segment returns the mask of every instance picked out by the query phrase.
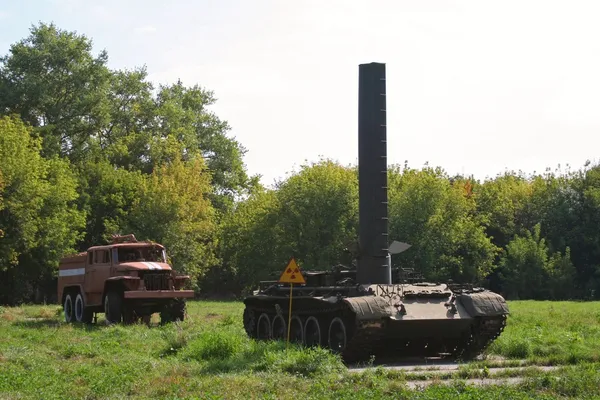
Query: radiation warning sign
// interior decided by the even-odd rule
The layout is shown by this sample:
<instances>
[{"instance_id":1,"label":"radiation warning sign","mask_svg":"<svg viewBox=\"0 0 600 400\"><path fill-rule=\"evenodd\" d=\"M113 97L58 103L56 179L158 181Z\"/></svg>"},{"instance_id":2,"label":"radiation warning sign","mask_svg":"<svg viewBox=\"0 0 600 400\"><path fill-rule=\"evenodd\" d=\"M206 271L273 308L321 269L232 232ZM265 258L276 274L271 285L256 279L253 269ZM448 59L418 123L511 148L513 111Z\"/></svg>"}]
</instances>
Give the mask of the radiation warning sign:
<instances>
[{"instance_id":1,"label":"radiation warning sign","mask_svg":"<svg viewBox=\"0 0 600 400\"><path fill-rule=\"evenodd\" d=\"M281 275L278 282L281 283L289 283L304 284L306 283L304 278L300 271L300 270L294 258L292 258L289 262L286 268Z\"/></svg>"}]
</instances>

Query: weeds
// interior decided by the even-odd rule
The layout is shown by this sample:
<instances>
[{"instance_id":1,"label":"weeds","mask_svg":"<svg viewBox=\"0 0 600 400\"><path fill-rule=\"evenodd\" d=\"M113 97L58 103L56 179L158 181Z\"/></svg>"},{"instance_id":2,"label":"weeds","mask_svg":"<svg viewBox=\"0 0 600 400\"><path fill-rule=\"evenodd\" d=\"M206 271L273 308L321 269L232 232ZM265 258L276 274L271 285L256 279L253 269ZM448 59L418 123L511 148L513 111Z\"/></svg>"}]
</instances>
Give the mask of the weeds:
<instances>
[{"instance_id":1,"label":"weeds","mask_svg":"<svg viewBox=\"0 0 600 400\"><path fill-rule=\"evenodd\" d=\"M519 301L509 303L511 311L506 329L497 340L492 343L488 353L502 356L511 359L527 359L537 364L557 365L566 364L576 364L580 362L600 362L600 325L597 321L600 310L600 302L551 302Z\"/></svg>"},{"instance_id":2,"label":"weeds","mask_svg":"<svg viewBox=\"0 0 600 400\"><path fill-rule=\"evenodd\" d=\"M228 360L242 349L242 344L243 338L224 331L215 330L201 333L197 338L190 342L183 354L184 359L188 360L193 359L198 361L219 359L220 360Z\"/></svg>"},{"instance_id":3,"label":"weeds","mask_svg":"<svg viewBox=\"0 0 600 400\"><path fill-rule=\"evenodd\" d=\"M172 355L176 354L179 350L185 347L188 343L189 334L185 331L183 329L180 323L173 323L174 329L166 330L162 332L162 336L167 344L160 353L160 356L165 356Z\"/></svg>"}]
</instances>

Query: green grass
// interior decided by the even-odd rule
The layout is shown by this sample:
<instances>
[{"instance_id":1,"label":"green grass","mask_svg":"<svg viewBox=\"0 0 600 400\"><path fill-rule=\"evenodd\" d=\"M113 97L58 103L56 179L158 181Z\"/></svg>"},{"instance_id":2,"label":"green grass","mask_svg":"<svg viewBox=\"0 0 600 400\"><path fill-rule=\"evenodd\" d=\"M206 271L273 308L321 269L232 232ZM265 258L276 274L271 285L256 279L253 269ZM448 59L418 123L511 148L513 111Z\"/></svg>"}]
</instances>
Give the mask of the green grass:
<instances>
[{"instance_id":1,"label":"green grass","mask_svg":"<svg viewBox=\"0 0 600 400\"><path fill-rule=\"evenodd\" d=\"M529 301L516 301L509 304L511 312L505 332L489 347L489 353L498 355L511 359L528 359L531 363L552 365L575 364L583 361L590 362L600 362L600 302L551 302Z\"/></svg>"},{"instance_id":2,"label":"green grass","mask_svg":"<svg viewBox=\"0 0 600 400\"><path fill-rule=\"evenodd\" d=\"M274 342L256 342L247 338L241 325L243 305L239 302L189 302L189 318L183 323L164 326L105 326L102 320L94 326L63 324L59 306L0 307L0 399L15 399L198 398L218 399L251 398L309 398L480 399L567 398L600 397L600 377L598 359L600 340L600 303L578 303L510 302L511 314L506 330L490 349L489 353L509 358L509 363L517 364L517 359L526 358L528 364L565 364L561 371L546 373L532 367L520 372L510 371L493 374L487 368L499 363L498 358L481 361L442 376L414 374L373 368L364 373L349 373L339 358L322 349L307 350ZM460 380L469 378L510 377L515 375L528 377L525 382L516 386L470 387ZM423 390L408 390L406 380L453 379L452 386L431 386Z\"/></svg>"}]
</instances>

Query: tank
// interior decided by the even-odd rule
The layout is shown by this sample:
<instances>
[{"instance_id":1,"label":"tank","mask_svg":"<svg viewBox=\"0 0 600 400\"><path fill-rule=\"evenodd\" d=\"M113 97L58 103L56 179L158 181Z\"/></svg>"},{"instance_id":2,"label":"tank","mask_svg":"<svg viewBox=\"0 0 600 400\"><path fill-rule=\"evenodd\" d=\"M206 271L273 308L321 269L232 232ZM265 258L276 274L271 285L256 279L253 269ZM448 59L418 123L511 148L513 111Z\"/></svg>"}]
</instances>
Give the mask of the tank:
<instances>
[{"instance_id":1,"label":"tank","mask_svg":"<svg viewBox=\"0 0 600 400\"><path fill-rule=\"evenodd\" d=\"M417 271L401 268L392 268L391 257L404 251L419 251L407 244L396 241L389 243L388 232L386 80L385 64L381 63L359 64L358 160L359 184L359 228L358 241L345 250L353 256L351 265L337 265L326 271L302 270L306 284L293 286L292 317L289 329L290 340L308 346L322 346L342 355L343 359L348 362L368 360L371 356L382 358L423 357L447 357L467 360L478 356L503 331L509 311L504 297L486 289L464 284L426 282ZM245 304L243 320L245 330L250 337L260 340L286 340L288 332L289 284L280 284L276 280L260 282L259 288L243 300Z\"/></svg>"}]
</instances>

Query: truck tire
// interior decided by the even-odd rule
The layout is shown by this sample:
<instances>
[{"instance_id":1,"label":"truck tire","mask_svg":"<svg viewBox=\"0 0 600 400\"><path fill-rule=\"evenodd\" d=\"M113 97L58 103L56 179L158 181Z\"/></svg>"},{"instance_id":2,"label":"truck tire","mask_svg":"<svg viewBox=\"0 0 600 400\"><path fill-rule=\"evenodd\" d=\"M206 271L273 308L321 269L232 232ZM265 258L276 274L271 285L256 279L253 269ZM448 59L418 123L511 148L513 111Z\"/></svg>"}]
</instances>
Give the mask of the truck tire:
<instances>
[{"instance_id":1,"label":"truck tire","mask_svg":"<svg viewBox=\"0 0 600 400\"><path fill-rule=\"evenodd\" d=\"M116 324L122 322L122 304L123 302L121 293L110 291L105 297L104 306L105 318L108 324Z\"/></svg>"},{"instance_id":2,"label":"truck tire","mask_svg":"<svg viewBox=\"0 0 600 400\"><path fill-rule=\"evenodd\" d=\"M78 293L75 299L74 313L75 319L77 322L89 324L93 321L93 313L85 304L82 294Z\"/></svg>"},{"instance_id":3,"label":"truck tire","mask_svg":"<svg viewBox=\"0 0 600 400\"><path fill-rule=\"evenodd\" d=\"M63 306L64 314L66 323L70 323L73 321L74 317L74 313L73 298L71 293L67 293L65 296Z\"/></svg>"},{"instance_id":4,"label":"truck tire","mask_svg":"<svg viewBox=\"0 0 600 400\"><path fill-rule=\"evenodd\" d=\"M161 320L161 324L165 324L171 322L180 321L184 321L186 308L186 302L182 299L173 299L170 303L166 305L160 313Z\"/></svg>"}]
</instances>

